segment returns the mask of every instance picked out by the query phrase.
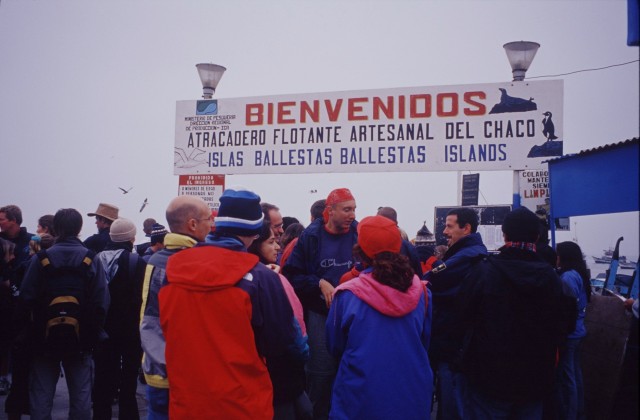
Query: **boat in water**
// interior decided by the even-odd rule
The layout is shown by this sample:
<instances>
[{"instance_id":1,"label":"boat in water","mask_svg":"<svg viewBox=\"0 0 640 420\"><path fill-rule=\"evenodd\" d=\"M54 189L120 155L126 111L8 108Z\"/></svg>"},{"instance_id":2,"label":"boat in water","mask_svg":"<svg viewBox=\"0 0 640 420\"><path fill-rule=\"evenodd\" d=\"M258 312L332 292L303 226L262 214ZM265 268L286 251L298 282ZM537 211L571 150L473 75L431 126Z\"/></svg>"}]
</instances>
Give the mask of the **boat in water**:
<instances>
[{"instance_id":1,"label":"boat in water","mask_svg":"<svg viewBox=\"0 0 640 420\"><path fill-rule=\"evenodd\" d=\"M603 250L603 255L599 257L593 256L594 262L598 264L610 264L613 258L614 249L610 249L606 250ZM618 260L621 267L624 268L631 268L631 269L635 268L635 263L628 261L626 256L619 256ZM624 267L625 264L629 267Z\"/></svg>"}]
</instances>

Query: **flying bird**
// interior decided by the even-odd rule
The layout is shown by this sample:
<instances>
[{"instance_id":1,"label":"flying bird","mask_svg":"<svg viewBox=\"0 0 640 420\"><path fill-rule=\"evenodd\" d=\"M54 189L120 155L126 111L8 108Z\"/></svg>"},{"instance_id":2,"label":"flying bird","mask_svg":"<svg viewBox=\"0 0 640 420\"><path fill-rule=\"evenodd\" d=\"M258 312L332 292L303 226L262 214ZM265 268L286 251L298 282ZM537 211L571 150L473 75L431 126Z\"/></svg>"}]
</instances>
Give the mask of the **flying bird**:
<instances>
[{"instance_id":1,"label":"flying bird","mask_svg":"<svg viewBox=\"0 0 640 420\"><path fill-rule=\"evenodd\" d=\"M130 189L125 189L121 187L117 187L122 191L123 194L127 194L133 187L128 188Z\"/></svg>"},{"instance_id":2,"label":"flying bird","mask_svg":"<svg viewBox=\"0 0 640 420\"><path fill-rule=\"evenodd\" d=\"M146 207L148 203L148 199L146 197L144 201L142 204L141 209L140 207L140 212L142 212L145 207Z\"/></svg>"}]
</instances>

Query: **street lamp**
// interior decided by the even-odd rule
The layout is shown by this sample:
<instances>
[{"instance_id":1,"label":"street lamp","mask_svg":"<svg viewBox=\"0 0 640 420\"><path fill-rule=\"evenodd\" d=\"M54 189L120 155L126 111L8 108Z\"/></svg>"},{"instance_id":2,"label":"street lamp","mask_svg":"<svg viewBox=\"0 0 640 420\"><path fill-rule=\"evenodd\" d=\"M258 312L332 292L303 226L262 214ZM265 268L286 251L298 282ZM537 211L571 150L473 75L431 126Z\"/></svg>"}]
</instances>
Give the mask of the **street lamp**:
<instances>
[{"instance_id":1,"label":"street lamp","mask_svg":"<svg viewBox=\"0 0 640 420\"><path fill-rule=\"evenodd\" d=\"M513 81L523 81L525 77L525 74L532 62L540 45L537 42L521 41L510 42L503 45L512 69L513 77Z\"/></svg>"},{"instance_id":2,"label":"street lamp","mask_svg":"<svg viewBox=\"0 0 640 420\"><path fill-rule=\"evenodd\" d=\"M223 75L226 70L226 68L222 66L210 63L201 63L196 65L203 87L203 99L211 99L219 82Z\"/></svg>"}]
</instances>

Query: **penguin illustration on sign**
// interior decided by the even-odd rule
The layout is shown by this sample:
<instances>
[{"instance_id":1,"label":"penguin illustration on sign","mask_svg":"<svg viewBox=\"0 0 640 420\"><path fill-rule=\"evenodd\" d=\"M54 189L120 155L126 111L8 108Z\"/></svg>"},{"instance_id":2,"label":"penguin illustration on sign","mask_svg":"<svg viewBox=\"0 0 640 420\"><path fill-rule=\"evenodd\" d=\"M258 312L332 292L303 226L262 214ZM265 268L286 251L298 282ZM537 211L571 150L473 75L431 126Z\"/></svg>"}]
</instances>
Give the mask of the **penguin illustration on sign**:
<instances>
[{"instance_id":1,"label":"penguin illustration on sign","mask_svg":"<svg viewBox=\"0 0 640 420\"><path fill-rule=\"evenodd\" d=\"M544 117L542 121L543 125L543 133L547 141L552 141L558 138L555 134L555 129L554 124L552 120L552 112L547 111L543 113Z\"/></svg>"}]
</instances>

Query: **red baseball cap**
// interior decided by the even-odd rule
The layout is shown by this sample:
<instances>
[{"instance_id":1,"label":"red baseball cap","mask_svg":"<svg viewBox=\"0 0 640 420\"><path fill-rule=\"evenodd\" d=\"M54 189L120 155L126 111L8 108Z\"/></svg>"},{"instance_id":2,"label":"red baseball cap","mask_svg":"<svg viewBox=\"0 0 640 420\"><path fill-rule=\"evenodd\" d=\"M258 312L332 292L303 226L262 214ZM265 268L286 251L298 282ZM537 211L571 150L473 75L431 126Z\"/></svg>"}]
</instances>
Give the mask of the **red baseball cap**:
<instances>
[{"instance_id":1,"label":"red baseball cap","mask_svg":"<svg viewBox=\"0 0 640 420\"><path fill-rule=\"evenodd\" d=\"M402 245L402 241L398 227L392 220L382 216L368 216L361 220L357 226L358 236L358 243L360 247L369 258L374 258L378 253L385 252L399 253Z\"/></svg>"}]
</instances>

